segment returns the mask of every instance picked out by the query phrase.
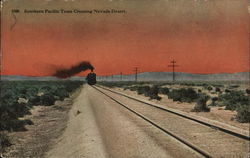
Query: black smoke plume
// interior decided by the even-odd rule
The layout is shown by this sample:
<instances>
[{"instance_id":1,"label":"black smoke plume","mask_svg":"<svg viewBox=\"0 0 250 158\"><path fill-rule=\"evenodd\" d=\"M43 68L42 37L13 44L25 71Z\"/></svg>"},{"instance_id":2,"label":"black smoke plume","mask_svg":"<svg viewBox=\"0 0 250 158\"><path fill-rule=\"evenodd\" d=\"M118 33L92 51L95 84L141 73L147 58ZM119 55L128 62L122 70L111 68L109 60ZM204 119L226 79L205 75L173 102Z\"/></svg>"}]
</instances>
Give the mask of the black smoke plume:
<instances>
[{"instance_id":1,"label":"black smoke plume","mask_svg":"<svg viewBox=\"0 0 250 158\"><path fill-rule=\"evenodd\" d=\"M83 71L89 70L93 71L94 69L94 68L89 62L85 61L81 62L79 64L75 65L68 69L60 69L56 70L56 72L52 75L59 78L67 78L79 73Z\"/></svg>"}]
</instances>

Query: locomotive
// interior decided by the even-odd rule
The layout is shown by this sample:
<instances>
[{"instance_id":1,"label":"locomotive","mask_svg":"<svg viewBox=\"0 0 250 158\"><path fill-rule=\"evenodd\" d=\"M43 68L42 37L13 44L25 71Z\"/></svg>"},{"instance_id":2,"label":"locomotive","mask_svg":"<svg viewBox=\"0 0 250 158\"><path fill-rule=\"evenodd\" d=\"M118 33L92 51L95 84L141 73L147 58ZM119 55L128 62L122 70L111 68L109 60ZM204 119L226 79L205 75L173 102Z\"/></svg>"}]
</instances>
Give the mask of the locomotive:
<instances>
[{"instance_id":1,"label":"locomotive","mask_svg":"<svg viewBox=\"0 0 250 158\"><path fill-rule=\"evenodd\" d=\"M86 80L89 85L92 85L96 84L96 74L92 71L87 75Z\"/></svg>"}]
</instances>

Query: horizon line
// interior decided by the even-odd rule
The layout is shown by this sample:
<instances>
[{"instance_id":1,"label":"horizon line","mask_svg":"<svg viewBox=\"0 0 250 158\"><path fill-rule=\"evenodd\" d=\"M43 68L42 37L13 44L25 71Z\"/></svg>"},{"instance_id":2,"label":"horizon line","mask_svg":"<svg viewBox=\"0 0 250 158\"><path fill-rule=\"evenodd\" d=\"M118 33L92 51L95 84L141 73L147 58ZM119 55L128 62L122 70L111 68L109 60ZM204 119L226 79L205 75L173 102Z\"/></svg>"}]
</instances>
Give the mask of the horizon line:
<instances>
[{"instance_id":1,"label":"horizon line","mask_svg":"<svg viewBox=\"0 0 250 158\"><path fill-rule=\"evenodd\" d=\"M249 71L241 71L239 72L227 72L211 73L199 73L183 72L174 72L177 73L184 73L189 74L204 75L220 74L229 74L244 73L250 73ZM16 76L31 77L55 77L57 76L42 75L38 76L30 75L14 74L8 75L4 75L0 74L0 76ZM173 73L172 71L147 71L143 72L139 72L136 74L140 74L150 72L154 72ZM101 75L96 75L99 76L111 76L113 75L118 76L122 75L119 73L115 74ZM81 75L82 76L75 75L71 77L85 77L86 75L85 76ZM134 75L134 73L130 73L130 74L121 74L123 75Z\"/></svg>"}]
</instances>

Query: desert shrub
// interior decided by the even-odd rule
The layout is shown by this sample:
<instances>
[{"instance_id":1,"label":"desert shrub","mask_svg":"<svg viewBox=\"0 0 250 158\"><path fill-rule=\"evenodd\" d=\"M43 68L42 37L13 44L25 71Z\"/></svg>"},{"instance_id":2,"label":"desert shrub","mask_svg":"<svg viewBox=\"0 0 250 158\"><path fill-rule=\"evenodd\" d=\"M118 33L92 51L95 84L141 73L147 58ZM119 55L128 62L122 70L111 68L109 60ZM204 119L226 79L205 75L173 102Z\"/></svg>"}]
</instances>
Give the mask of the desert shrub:
<instances>
[{"instance_id":1,"label":"desert shrub","mask_svg":"<svg viewBox=\"0 0 250 158\"><path fill-rule=\"evenodd\" d=\"M26 94L28 90L27 91L26 87L22 87L19 89L19 93L22 94Z\"/></svg>"},{"instance_id":2,"label":"desert shrub","mask_svg":"<svg viewBox=\"0 0 250 158\"><path fill-rule=\"evenodd\" d=\"M140 86L132 86L128 88L130 89L129 90L133 91L137 91L139 87Z\"/></svg>"},{"instance_id":3,"label":"desert shrub","mask_svg":"<svg viewBox=\"0 0 250 158\"><path fill-rule=\"evenodd\" d=\"M196 104L192 110L190 111L197 112L209 112L210 110L211 109L207 107L206 102L207 102L209 98L210 97L204 94L202 94L202 96L201 94L197 100L196 99Z\"/></svg>"},{"instance_id":4,"label":"desert shrub","mask_svg":"<svg viewBox=\"0 0 250 158\"><path fill-rule=\"evenodd\" d=\"M128 83L133 84L141 85L148 84L151 82L139 81L141 82L135 82L133 81ZM127 84L126 82L125 84ZM160 84L162 84L161 82Z\"/></svg>"},{"instance_id":5,"label":"desert shrub","mask_svg":"<svg viewBox=\"0 0 250 158\"><path fill-rule=\"evenodd\" d=\"M149 86L143 86L143 84L141 84L145 82L142 82L138 87L137 85L135 86L124 86L123 89L126 90L128 89L132 91L138 91L136 92L140 95L145 95L146 97L150 97L150 99L155 99L159 100L162 98L158 96L159 91L159 87L157 86L158 84L151 87Z\"/></svg>"},{"instance_id":6,"label":"desert shrub","mask_svg":"<svg viewBox=\"0 0 250 158\"><path fill-rule=\"evenodd\" d=\"M122 90L127 90L131 88L127 86L126 86L122 88L124 89Z\"/></svg>"},{"instance_id":7,"label":"desert shrub","mask_svg":"<svg viewBox=\"0 0 250 158\"><path fill-rule=\"evenodd\" d=\"M199 86L207 87L209 85L207 83L203 83Z\"/></svg>"},{"instance_id":8,"label":"desert shrub","mask_svg":"<svg viewBox=\"0 0 250 158\"><path fill-rule=\"evenodd\" d=\"M194 86L194 84L192 83L187 83L183 82L185 83L179 83L179 85L190 86Z\"/></svg>"},{"instance_id":9,"label":"desert shrub","mask_svg":"<svg viewBox=\"0 0 250 158\"><path fill-rule=\"evenodd\" d=\"M25 120L13 119L12 120L8 120L0 121L1 128L5 129L3 130L12 131L26 131L25 124L26 126L29 122Z\"/></svg>"},{"instance_id":10,"label":"desert shrub","mask_svg":"<svg viewBox=\"0 0 250 158\"><path fill-rule=\"evenodd\" d=\"M225 86L221 84L211 84L215 87L221 87L221 88Z\"/></svg>"},{"instance_id":11,"label":"desert shrub","mask_svg":"<svg viewBox=\"0 0 250 158\"><path fill-rule=\"evenodd\" d=\"M191 103L189 102L194 102L198 97L198 95L196 91L194 89L190 88L186 89L183 88L179 89L175 89L170 92L169 91L168 97L171 99L173 99L173 101L187 102Z\"/></svg>"},{"instance_id":12,"label":"desert shrub","mask_svg":"<svg viewBox=\"0 0 250 158\"><path fill-rule=\"evenodd\" d=\"M22 117L27 114L30 114L29 109L23 104L19 104L15 103L17 104L5 105L1 105L0 108L0 131L6 130L11 131L20 131L25 130L24 126L28 123L28 124L31 123L25 120L19 120L19 117Z\"/></svg>"},{"instance_id":13,"label":"desert shrub","mask_svg":"<svg viewBox=\"0 0 250 158\"><path fill-rule=\"evenodd\" d=\"M54 104L56 100L54 96L47 94L43 94L45 95L40 96L40 102L42 105L49 106Z\"/></svg>"},{"instance_id":14,"label":"desert shrub","mask_svg":"<svg viewBox=\"0 0 250 158\"><path fill-rule=\"evenodd\" d=\"M0 132L0 153L3 153L4 149L9 146L11 145L10 139L8 135L6 133L2 132Z\"/></svg>"},{"instance_id":15,"label":"desert shrub","mask_svg":"<svg viewBox=\"0 0 250 158\"><path fill-rule=\"evenodd\" d=\"M221 89L218 87L216 87L215 91L217 92L221 92Z\"/></svg>"},{"instance_id":16,"label":"desert shrub","mask_svg":"<svg viewBox=\"0 0 250 158\"><path fill-rule=\"evenodd\" d=\"M40 100L40 96L31 96L28 101L28 104L32 106L38 105L42 102Z\"/></svg>"},{"instance_id":17,"label":"desert shrub","mask_svg":"<svg viewBox=\"0 0 250 158\"><path fill-rule=\"evenodd\" d=\"M62 86L63 84L63 86L68 93L70 93L74 91L76 89L81 86L83 82L81 81L65 81L67 82L60 83Z\"/></svg>"},{"instance_id":18,"label":"desert shrub","mask_svg":"<svg viewBox=\"0 0 250 158\"><path fill-rule=\"evenodd\" d=\"M70 92L71 92L82 84L82 82L74 81L5 81L1 81L0 84L1 88L0 99L0 131L8 130L10 131L17 130L17 131L21 130L25 130L24 126L28 124L32 124L31 120L18 120L25 115L30 114L30 109L35 105L54 105L55 100L64 98L68 96ZM19 98L24 98L28 100L28 102L18 102ZM40 96L37 95L42 92Z\"/></svg>"},{"instance_id":19,"label":"desert shrub","mask_svg":"<svg viewBox=\"0 0 250 158\"><path fill-rule=\"evenodd\" d=\"M64 87L60 87L56 89L53 91L53 94L56 100L62 100L67 97L69 97L69 91L68 93Z\"/></svg>"},{"instance_id":20,"label":"desert shrub","mask_svg":"<svg viewBox=\"0 0 250 158\"><path fill-rule=\"evenodd\" d=\"M231 91L232 90L226 89L225 88L225 93L230 93Z\"/></svg>"},{"instance_id":21,"label":"desert shrub","mask_svg":"<svg viewBox=\"0 0 250 158\"><path fill-rule=\"evenodd\" d=\"M33 96L37 95L38 91L38 88L34 86L30 87L28 87L27 90L26 94L29 96Z\"/></svg>"},{"instance_id":22,"label":"desert shrub","mask_svg":"<svg viewBox=\"0 0 250 158\"><path fill-rule=\"evenodd\" d=\"M45 86L41 86L39 90L39 92L47 93L51 91L52 91L52 87L51 86L43 85ZM53 88L54 88L54 87L53 86Z\"/></svg>"},{"instance_id":23,"label":"desert shrub","mask_svg":"<svg viewBox=\"0 0 250 158\"><path fill-rule=\"evenodd\" d=\"M250 99L250 97L243 94L245 93L241 91L231 91L230 93L226 93L226 94L219 95L219 101L223 103L226 107L225 109L228 110L236 110L237 108L238 107L242 105L249 105Z\"/></svg>"},{"instance_id":24,"label":"desert shrub","mask_svg":"<svg viewBox=\"0 0 250 158\"><path fill-rule=\"evenodd\" d=\"M250 121L250 109L249 105L242 105L238 107L237 106L237 111L236 120L242 123L249 123Z\"/></svg>"},{"instance_id":25,"label":"desert shrub","mask_svg":"<svg viewBox=\"0 0 250 158\"><path fill-rule=\"evenodd\" d=\"M127 81L114 82L110 82L105 81L97 83L99 84L110 88L117 87L124 87L122 88L127 87L134 85L134 84L141 85L147 83L145 82L141 82Z\"/></svg>"},{"instance_id":26,"label":"desert shrub","mask_svg":"<svg viewBox=\"0 0 250 158\"><path fill-rule=\"evenodd\" d=\"M137 93L140 94L145 94L143 95L147 96L149 95L150 87L148 86L138 86L137 89Z\"/></svg>"},{"instance_id":27,"label":"desert shrub","mask_svg":"<svg viewBox=\"0 0 250 158\"><path fill-rule=\"evenodd\" d=\"M212 102L210 105L211 106L216 106L217 105L216 102L218 101L218 97L213 97L211 98Z\"/></svg>"},{"instance_id":28,"label":"desert shrub","mask_svg":"<svg viewBox=\"0 0 250 158\"><path fill-rule=\"evenodd\" d=\"M248 89L246 89L246 93L249 95L250 94L250 90Z\"/></svg>"},{"instance_id":29,"label":"desert shrub","mask_svg":"<svg viewBox=\"0 0 250 158\"><path fill-rule=\"evenodd\" d=\"M161 100L161 98L162 97L158 96L159 91L159 87L158 86L154 86L150 88L148 94L151 100L152 99Z\"/></svg>"},{"instance_id":30,"label":"desert shrub","mask_svg":"<svg viewBox=\"0 0 250 158\"><path fill-rule=\"evenodd\" d=\"M198 89L198 92L201 93L203 91L200 89Z\"/></svg>"},{"instance_id":31,"label":"desert shrub","mask_svg":"<svg viewBox=\"0 0 250 158\"><path fill-rule=\"evenodd\" d=\"M33 121L30 120L30 119L26 119L24 120L25 124L29 125L33 125L34 124Z\"/></svg>"},{"instance_id":32,"label":"desert shrub","mask_svg":"<svg viewBox=\"0 0 250 158\"><path fill-rule=\"evenodd\" d=\"M213 88L212 86L207 86L206 89L210 91L214 89Z\"/></svg>"},{"instance_id":33,"label":"desert shrub","mask_svg":"<svg viewBox=\"0 0 250 158\"><path fill-rule=\"evenodd\" d=\"M168 95L169 98L172 99L174 100L172 101L181 101L182 97L181 92L179 90L173 89Z\"/></svg>"},{"instance_id":34,"label":"desert shrub","mask_svg":"<svg viewBox=\"0 0 250 158\"><path fill-rule=\"evenodd\" d=\"M4 103L2 102L1 101L0 110L0 119L1 117L0 121L3 121L3 118L8 119L13 119L11 118L15 119L19 117L22 117L27 114L30 114L29 109L24 103L19 103L16 101L9 101Z\"/></svg>"},{"instance_id":35,"label":"desert shrub","mask_svg":"<svg viewBox=\"0 0 250 158\"><path fill-rule=\"evenodd\" d=\"M136 89L138 94L142 94L146 96L146 97L150 97L150 99L155 99L159 100L162 98L158 96L159 90L158 86L155 85L151 87L149 86L138 86Z\"/></svg>"},{"instance_id":36,"label":"desert shrub","mask_svg":"<svg viewBox=\"0 0 250 158\"><path fill-rule=\"evenodd\" d=\"M162 94L166 94L166 95L170 92L169 88L165 88L167 87L163 88L159 88L159 93Z\"/></svg>"}]
</instances>

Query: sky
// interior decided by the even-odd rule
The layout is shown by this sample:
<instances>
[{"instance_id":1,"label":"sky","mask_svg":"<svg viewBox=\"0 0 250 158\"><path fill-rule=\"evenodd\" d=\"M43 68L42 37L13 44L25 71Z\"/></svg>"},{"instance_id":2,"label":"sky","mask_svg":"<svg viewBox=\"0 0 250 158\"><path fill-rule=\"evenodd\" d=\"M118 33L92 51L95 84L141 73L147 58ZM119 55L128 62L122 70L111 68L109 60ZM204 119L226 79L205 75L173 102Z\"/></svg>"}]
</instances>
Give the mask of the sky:
<instances>
[{"instance_id":1,"label":"sky","mask_svg":"<svg viewBox=\"0 0 250 158\"><path fill-rule=\"evenodd\" d=\"M169 65L171 60L176 60L179 67L175 68L177 72L200 73L231 73L249 71L249 15L247 7L248 5L248 0L83 0L5 0L3 3L1 19L1 37L2 67L1 75L50 76L57 68L67 68L82 61L89 61L95 67L95 71L98 75L125 74L129 74L133 73L134 67L139 67L139 72L156 71L171 71ZM108 10L125 10L125 13L101 13L97 14L79 13L24 13L24 10L46 10L44 9L53 10ZM20 13L12 13L12 9L18 9ZM78 75L86 75L86 71Z\"/></svg>"}]
</instances>

